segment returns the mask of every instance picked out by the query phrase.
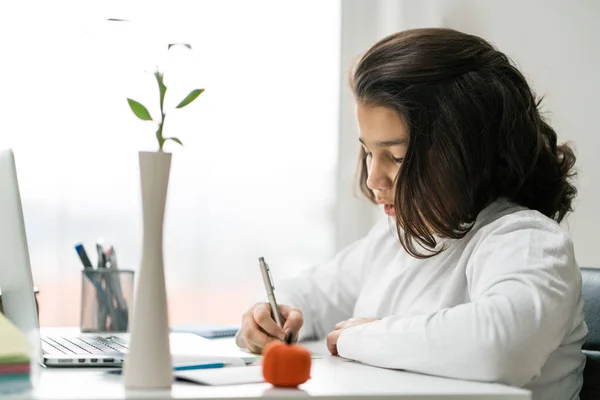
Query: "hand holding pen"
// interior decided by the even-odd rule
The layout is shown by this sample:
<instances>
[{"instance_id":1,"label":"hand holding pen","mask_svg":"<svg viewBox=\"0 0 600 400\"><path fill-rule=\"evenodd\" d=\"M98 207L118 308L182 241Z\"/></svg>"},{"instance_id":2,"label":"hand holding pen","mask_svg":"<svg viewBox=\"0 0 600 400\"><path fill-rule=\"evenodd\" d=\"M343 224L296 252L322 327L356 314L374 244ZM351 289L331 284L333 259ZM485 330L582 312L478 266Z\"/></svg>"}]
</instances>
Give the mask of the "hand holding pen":
<instances>
[{"instance_id":1,"label":"hand holding pen","mask_svg":"<svg viewBox=\"0 0 600 400\"><path fill-rule=\"evenodd\" d=\"M241 328L236 340L238 347L245 348L254 353L261 353L264 348L270 343L274 341L281 341L285 340L287 331L299 332L303 324L303 315L301 311L289 305L277 305L274 293L274 287L268 265L261 257L259 264L269 302L259 303L255 305L243 314ZM272 310L279 310L279 313L272 313Z\"/></svg>"}]
</instances>

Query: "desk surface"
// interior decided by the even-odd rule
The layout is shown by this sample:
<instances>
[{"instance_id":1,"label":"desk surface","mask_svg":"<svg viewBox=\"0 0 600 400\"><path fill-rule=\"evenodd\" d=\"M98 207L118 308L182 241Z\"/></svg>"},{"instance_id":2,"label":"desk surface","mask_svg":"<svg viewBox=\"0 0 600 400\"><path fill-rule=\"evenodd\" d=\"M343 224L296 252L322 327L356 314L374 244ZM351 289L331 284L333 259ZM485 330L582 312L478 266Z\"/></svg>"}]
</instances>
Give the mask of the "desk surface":
<instances>
[{"instance_id":1,"label":"desk surface","mask_svg":"<svg viewBox=\"0 0 600 400\"><path fill-rule=\"evenodd\" d=\"M260 397L280 398L308 396L321 399L344 398L364 399L389 398L424 400L442 399L499 400L525 400L531 398L529 391L496 384L490 384L449 379L373 367L329 355L323 342L313 342L305 344L314 354L324 356L313 360L311 379L297 389L285 389L273 388L269 383L263 383L227 386L205 386L176 381L170 391L126 391L119 376L106 374L106 369L88 368L40 368L36 387L31 391L4 398L8 400L37 399L43 400L66 399L85 399L104 400L129 399L212 399L220 398L241 399ZM233 339L215 339L229 342L231 346L235 346Z\"/></svg>"}]
</instances>

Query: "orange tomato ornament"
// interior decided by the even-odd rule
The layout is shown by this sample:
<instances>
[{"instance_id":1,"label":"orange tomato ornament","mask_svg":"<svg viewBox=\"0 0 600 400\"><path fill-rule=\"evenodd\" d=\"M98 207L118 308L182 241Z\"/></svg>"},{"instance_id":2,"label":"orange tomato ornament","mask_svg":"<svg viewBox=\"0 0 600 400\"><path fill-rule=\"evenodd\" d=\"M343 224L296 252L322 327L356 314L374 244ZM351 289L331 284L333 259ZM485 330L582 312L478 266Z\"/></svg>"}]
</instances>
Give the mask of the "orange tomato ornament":
<instances>
[{"instance_id":1,"label":"orange tomato ornament","mask_svg":"<svg viewBox=\"0 0 600 400\"><path fill-rule=\"evenodd\" d=\"M311 354L307 349L299 345L292 343L293 332L288 330L284 342L273 342L264 349L262 363L263 375L266 381L277 387L296 387L310 379L311 361Z\"/></svg>"}]
</instances>

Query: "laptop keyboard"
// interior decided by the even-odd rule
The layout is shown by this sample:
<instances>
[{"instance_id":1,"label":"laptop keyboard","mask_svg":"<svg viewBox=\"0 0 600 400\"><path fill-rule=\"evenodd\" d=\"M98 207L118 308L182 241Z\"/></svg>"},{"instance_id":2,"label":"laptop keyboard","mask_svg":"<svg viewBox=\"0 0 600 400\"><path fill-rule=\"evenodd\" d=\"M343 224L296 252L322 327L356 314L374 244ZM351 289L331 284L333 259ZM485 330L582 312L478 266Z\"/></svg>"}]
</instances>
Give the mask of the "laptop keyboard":
<instances>
[{"instance_id":1,"label":"laptop keyboard","mask_svg":"<svg viewBox=\"0 0 600 400\"><path fill-rule=\"evenodd\" d=\"M42 348L45 353L50 354L66 354L64 355L80 354L101 355L105 354L124 353L128 348L126 342L115 337L70 337L51 336L42 338Z\"/></svg>"}]
</instances>

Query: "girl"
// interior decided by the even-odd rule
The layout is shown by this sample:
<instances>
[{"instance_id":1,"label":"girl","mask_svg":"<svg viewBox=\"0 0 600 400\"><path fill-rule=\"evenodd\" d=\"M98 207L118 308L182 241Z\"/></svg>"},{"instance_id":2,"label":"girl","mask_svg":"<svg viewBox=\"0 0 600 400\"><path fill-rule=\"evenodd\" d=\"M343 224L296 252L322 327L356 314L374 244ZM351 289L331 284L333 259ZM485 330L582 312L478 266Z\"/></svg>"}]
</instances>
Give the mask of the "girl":
<instances>
[{"instance_id":1,"label":"girl","mask_svg":"<svg viewBox=\"0 0 600 400\"><path fill-rule=\"evenodd\" d=\"M571 181L575 157L567 145L557 145L557 133L540 117L539 104L524 78L505 56L481 38L448 29L419 29L396 33L376 43L360 60L351 79L360 134L360 188L371 201L382 205L386 215L366 236L341 251L332 261L304 270L299 277L278 284L279 312L286 321L282 329L273 321L268 303L258 303L244 314L236 343L258 353L270 342L283 339L288 328L300 333L298 339L325 338L331 354L380 367L399 369L454 378L502 383L532 389L534 399L578 399L585 359L580 350L587 332L582 313L581 278L570 237L558 224L571 210L576 191Z\"/></svg>"}]
</instances>

